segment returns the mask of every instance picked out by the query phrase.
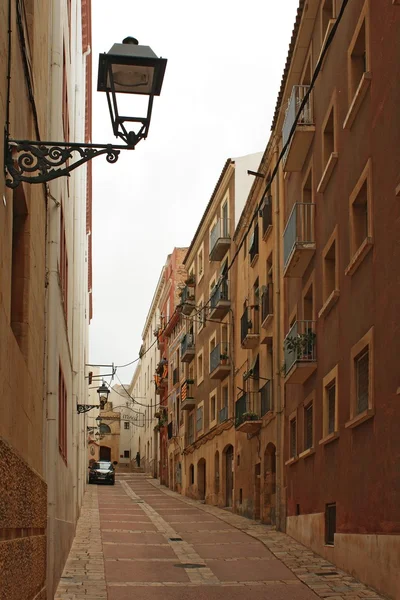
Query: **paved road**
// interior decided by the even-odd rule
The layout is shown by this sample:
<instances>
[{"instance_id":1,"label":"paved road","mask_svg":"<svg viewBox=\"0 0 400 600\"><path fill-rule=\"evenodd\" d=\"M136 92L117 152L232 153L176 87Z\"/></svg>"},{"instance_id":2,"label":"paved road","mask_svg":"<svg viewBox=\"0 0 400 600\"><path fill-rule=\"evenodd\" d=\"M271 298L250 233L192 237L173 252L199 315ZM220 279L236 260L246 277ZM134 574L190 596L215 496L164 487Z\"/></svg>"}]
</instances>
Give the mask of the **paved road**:
<instances>
[{"instance_id":1,"label":"paved road","mask_svg":"<svg viewBox=\"0 0 400 600\"><path fill-rule=\"evenodd\" d=\"M380 595L286 535L229 512L188 499L159 486L157 482L142 475L119 475L115 487L89 485L86 492L74 542L54 600L315 600L322 597L331 600L384 600Z\"/></svg>"},{"instance_id":2,"label":"paved road","mask_svg":"<svg viewBox=\"0 0 400 600\"><path fill-rule=\"evenodd\" d=\"M120 482L114 487L98 487L98 497L106 582L108 591L108 600L126 600L139 597L143 600L240 600L269 600L311 600L318 597L259 541L212 515L156 488L146 478L135 476Z\"/></svg>"}]
</instances>

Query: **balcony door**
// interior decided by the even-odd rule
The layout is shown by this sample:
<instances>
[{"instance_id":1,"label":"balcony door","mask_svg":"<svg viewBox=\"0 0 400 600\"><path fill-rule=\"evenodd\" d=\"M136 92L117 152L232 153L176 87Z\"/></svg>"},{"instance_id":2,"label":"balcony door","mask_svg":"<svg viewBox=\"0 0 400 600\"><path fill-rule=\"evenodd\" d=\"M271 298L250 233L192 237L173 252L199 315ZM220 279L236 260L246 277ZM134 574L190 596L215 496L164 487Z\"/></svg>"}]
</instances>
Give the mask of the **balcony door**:
<instances>
[{"instance_id":1,"label":"balcony door","mask_svg":"<svg viewBox=\"0 0 400 600\"><path fill-rule=\"evenodd\" d=\"M229 237L229 231L228 210L228 203L227 201L223 204L221 212L221 237L225 237L225 238Z\"/></svg>"}]
</instances>

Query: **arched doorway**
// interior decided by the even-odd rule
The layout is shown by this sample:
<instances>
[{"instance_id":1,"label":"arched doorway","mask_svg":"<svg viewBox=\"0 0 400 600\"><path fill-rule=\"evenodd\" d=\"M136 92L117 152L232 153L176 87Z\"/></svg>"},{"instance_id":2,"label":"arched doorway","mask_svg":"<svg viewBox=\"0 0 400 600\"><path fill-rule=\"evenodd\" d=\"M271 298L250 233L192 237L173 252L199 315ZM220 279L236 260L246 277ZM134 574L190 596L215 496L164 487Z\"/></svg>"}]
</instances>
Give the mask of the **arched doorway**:
<instances>
[{"instance_id":1,"label":"arched doorway","mask_svg":"<svg viewBox=\"0 0 400 600\"><path fill-rule=\"evenodd\" d=\"M111 461L111 448L106 446L100 446L100 455L99 460L110 461Z\"/></svg>"},{"instance_id":2,"label":"arched doorway","mask_svg":"<svg viewBox=\"0 0 400 600\"><path fill-rule=\"evenodd\" d=\"M228 507L232 507L233 501L233 466L234 450L232 445L228 445L224 451L225 455L225 505Z\"/></svg>"},{"instance_id":3,"label":"arched doorway","mask_svg":"<svg viewBox=\"0 0 400 600\"><path fill-rule=\"evenodd\" d=\"M214 474L214 486L215 494L218 495L220 490L220 474L219 455L219 451L216 451L215 455Z\"/></svg>"},{"instance_id":4,"label":"arched doorway","mask_svg":"<svg viewBox=\"0 0 400 600\"><path fill-rule=\"evenodd\" d=\"M199 499L201 500L205 500L206 492L206 462L203 458L198 461L197 466L197 479Z\"/></svg>"},{"instance_id":5,"label":"arched doorway","mask_svg":"<svg viewBox=\"0 0 400 600\"><path fill-rule=\"evenodd\" d=\"M265 449L264 458L264 498L262 519L265 523L273 525L276 523L276 448L273 443L269 443Z\"/></svg>"}]
</instances>

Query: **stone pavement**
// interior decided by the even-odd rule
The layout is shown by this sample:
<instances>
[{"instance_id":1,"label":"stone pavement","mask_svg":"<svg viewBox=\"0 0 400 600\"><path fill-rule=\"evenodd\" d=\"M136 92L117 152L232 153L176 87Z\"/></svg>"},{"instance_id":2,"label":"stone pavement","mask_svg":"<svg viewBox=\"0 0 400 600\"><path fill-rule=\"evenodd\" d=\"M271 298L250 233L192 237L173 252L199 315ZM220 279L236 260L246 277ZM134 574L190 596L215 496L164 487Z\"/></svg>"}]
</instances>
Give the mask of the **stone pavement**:
<instances>
[{"instance_id":1,"label":"stone pavement","mask_svg":"<svg viewBox=\"0 0 400 600\"><path fill-rule=\"evenodd\" d=\"M161 486L154 480L139 474L120 474L114 487L88 486L75 540L56 595L55 600L161 600L314 600L321 598L332 600L384 600L378 594L286 535L224 510L183 497Z\"/></svg>"}]
</instances>

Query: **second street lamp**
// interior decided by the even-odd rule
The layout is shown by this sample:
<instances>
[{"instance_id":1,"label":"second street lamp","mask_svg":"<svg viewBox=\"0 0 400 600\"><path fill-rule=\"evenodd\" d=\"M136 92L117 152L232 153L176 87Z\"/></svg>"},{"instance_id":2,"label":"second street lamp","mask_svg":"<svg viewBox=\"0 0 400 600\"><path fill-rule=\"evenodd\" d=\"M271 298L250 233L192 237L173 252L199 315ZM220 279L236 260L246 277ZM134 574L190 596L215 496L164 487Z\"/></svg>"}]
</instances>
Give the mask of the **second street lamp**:
<instances>
[{"instance_id":1,"label":"second street lamp","mask_svg":"<svg viewBox=\"0 0 400 600\"><path fill-rule=\"evenodd\" d=\"M98 91L106 92L114 135L124 141L126 145L96 144L91 143L15 140L10 135L8 117L5 129L5 155L6 185L11 188L16 188L21 182L36 183L44 183L62 176L69 176L70 172L97 156L105 154L108 162L112 163L116 162L122 149L133 149L140 140L146 138L149 129L154 96L159 95L161 91L167 60L156 56L149 46L140 46L135 38L128 37L120 44L114 44L110 51L99 56ZM125 116L120 114L117 97L119 93L147 96L148 104L144 116ZM11 95L8 88L7 97L7 106L9 106ZM9 61L8 81L11 77Z\"/></svg>"}]
</instances>

